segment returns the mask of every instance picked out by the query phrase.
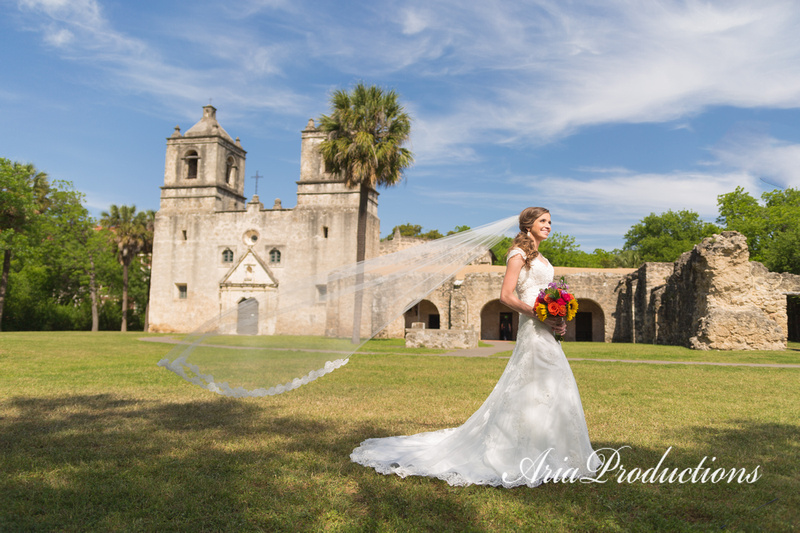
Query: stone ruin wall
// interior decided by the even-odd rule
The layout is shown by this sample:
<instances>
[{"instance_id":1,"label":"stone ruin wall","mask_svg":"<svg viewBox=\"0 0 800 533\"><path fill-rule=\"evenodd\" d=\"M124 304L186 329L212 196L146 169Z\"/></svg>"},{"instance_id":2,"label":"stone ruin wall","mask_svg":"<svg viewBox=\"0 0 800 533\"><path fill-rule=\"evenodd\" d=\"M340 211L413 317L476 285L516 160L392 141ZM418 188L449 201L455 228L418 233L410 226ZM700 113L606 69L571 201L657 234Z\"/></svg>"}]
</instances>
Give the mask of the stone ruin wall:
<instances>
[{"instance_id":1,"label":"stone ruin wall","mask_svg":"<svg viewBox=\"0 0 800 533\"><path fill-rule=\"evenodd\" d=\"M674 270L664 285L651 290L649 307L654 310L655 342L659 344L681 345L695 349L748 350L782 350L786 348L787 330L786 293L800 289L800 276L784 273L772 273L759 263L750 261L745 237L737 232L726 231L705 239L675 262Z\"/></svg>"},{"instance_id":2,"label":"stone ruin wall","mask_svg":"<svg viewBox=\"0 0 800 533\"><path fill-rule=\"evenodd\" d=\"M664 285L669 276L674 272L674 263L665 263L649 262L643 264L637 271L637 277L632 302L633 328L633 342L654 344L656 340L656 311L661 300L651 298L654 289Z\"/></svg>"},{"instance_id":3,"label":"stone ruin wall","mask_svg":"<svg viewBox=\"0 0 800 533\"><path fill-rule=\"evenodd\" d=\"M735 232L725 232L706 239L674 263L645 263L638 269L587 269L556 267L555 280L563 275L577 299L595 301L603 316L593 316L593 329L602 329L604 342L628 342L681 345L696 349L741 349L782 350L786 348L787 330L787 294L800 294L800 275L770 272L760 263L750 261L745 237ZM481 312L485 305L498 300L505 267L481 265L469 267L426 297L439 309L442 329L478 331L481 326ZM403 323L399 320L388 336L403 336Z\"/></svg>"}]
</instances>

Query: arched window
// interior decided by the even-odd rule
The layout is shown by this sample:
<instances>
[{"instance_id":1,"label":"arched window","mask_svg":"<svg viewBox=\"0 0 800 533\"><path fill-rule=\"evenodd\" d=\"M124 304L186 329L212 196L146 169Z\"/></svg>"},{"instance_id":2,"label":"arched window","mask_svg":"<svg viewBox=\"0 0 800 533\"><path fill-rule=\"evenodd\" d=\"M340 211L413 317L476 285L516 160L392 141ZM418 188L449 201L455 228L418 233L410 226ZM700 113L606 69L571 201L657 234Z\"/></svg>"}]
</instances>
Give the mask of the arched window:
<instances>
[{"instance_id":1,"label":"arched window","mask_svg":"<svg viewBox=\"0 0 800 533\"><path fill-rule=\"evenodd\" d=\"M269 253L269 257L270 263L274 265L276 264L280 264L281 260L281 252L278 250L273 248Z\"/></svg>"},{"instance_id":2,"label":"arched window","mask_svg":"<svg viewBox=\"0 0 800 533\"><path fill-rule=\"evenodd\" d=\"M196 179L198 175L198 164L199 156L195 150L191 150L186 153L184 158L186 170L186 179Z\"/></svg>"},{"instance_id":3,"label":"arched window","mask_svg":"<svg viewBox=\"0 0 800 533\"><path fill-rule=\"evenodd\" d=\"M227 249L223 251L222 256L222 262L225 263L232 263L234 259L234 253L229 249Z\"/></svg>"},{"instance_id":4,"label":"arched window","mask_svg":"<svg viewBox=\"0 0 800 533\"><path fill-rule=\"evenodd\" d=\"M232 156L228 156L226 162L226 168L225 179L227 184L231 185L235 185L236 181L236 176L237 170L235 158Z\"/></svg>"}]
</instances>

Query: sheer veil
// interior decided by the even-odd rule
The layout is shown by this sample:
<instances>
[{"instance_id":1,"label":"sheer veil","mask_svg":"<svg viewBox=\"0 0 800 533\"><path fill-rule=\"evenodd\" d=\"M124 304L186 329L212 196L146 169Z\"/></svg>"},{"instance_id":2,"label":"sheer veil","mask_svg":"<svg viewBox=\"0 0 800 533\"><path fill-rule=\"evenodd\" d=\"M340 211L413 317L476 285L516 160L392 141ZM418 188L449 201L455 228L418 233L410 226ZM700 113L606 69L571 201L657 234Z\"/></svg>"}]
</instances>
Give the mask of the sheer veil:
<instances>
[{"instance_id":1,"label":"sheer veil","mask_svg":"<svg viewBox=\"0 0 800 533\"><path fill-rule=\"evenodd\" d=\"M517 215L505 219L393 253L335 269L304 280L282 283L275 290L264 292L217 316L180 341L158 364L174 372L188 381L219 394L236 397L275 395L300 387L346 364L359 347L397 320L402 320L404 313L467 265L483 255L517 226ZM361 312L356 314L355 303L360 302Z\"/></svg>"}]
</instances>

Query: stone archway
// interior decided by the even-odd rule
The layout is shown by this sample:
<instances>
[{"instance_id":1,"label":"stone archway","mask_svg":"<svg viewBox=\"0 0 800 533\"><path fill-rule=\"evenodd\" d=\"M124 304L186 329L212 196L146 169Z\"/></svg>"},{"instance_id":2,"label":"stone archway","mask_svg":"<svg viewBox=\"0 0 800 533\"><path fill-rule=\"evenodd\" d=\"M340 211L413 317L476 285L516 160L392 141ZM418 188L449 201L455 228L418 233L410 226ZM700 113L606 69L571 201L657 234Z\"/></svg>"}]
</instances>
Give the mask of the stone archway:
<instances>
[{"instance_id":1,"label":"stone archway","mask_svg":"<svg viewBox=\"0 0 800 533\"><path fill-rule=\"evenodd\" d=\"M600 305L594 301L586 298L578 298L579 306L578 312L575 318L571 321L567 323L567 331L564 339L568 341L589 342L605 342L605 315Z\"/></svg>"},{"instance_id":2,"label":"stone archway","mask_svg":"<svg viewBox=\"0 0 800 533\"><path fill-rule=\"evenodd\" d=\"M488 340L501 340L501 333L506 325L509 328L507 340L516 340L519 318L519 314L503 304L497 299L488 302L482 307L480 318L480 338Z\"/></svg>"},{"instance_id":3,"label":"stone archway","mask_svg":"<svg viewBox=\"0 0 800 533\"><path fill-rule=\"evenodd\" d=\"M405 328L411 328L413 322L424 322L426 329L440 329L440 314L437 306L428 300L422 300L404 313Z\"/></svg>"}]
</instances>

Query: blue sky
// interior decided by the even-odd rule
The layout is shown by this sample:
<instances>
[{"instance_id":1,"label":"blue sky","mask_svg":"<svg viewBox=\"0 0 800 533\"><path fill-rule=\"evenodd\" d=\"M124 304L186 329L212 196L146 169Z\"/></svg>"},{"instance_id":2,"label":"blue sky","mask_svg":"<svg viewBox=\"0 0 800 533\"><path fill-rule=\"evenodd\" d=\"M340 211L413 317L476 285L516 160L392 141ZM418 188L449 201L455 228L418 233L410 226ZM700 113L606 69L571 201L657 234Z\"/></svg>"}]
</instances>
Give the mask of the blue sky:
<instances>
[{"instance_id":1,"label":"blue sky","mask_svg":"<svg viewBox=\"0 0 800 533\"><path fill-rule=\"evenodd\" d=\"M285 207L295 206L301 132L308 120L327 112L330 92L362 81L396 90L413 120L411 144L417 162L398 187L379 190L382 234L407 221L444 232L458 225L475 226L509 216L532 204L550 207L555 231L573 235L585 250L622 247L624 233L647 213L690 208L710 222L717 218L716 196L741 186L752 193L800 184L800 2L791 1L614 1L354 1L254 0L246 1L0 0L0 58L3 74L0 86L0 156L32 163L55 178L72 181L96 216L113 202L157 210L163 175L166 139L179 124L184 132L197 121L211 98L221 125L247 149L246 175L263 175L258 194L266 206L279 196ZM253 195L253 180L247 180L245 195Z\"/></svg>"}]
</instances>

